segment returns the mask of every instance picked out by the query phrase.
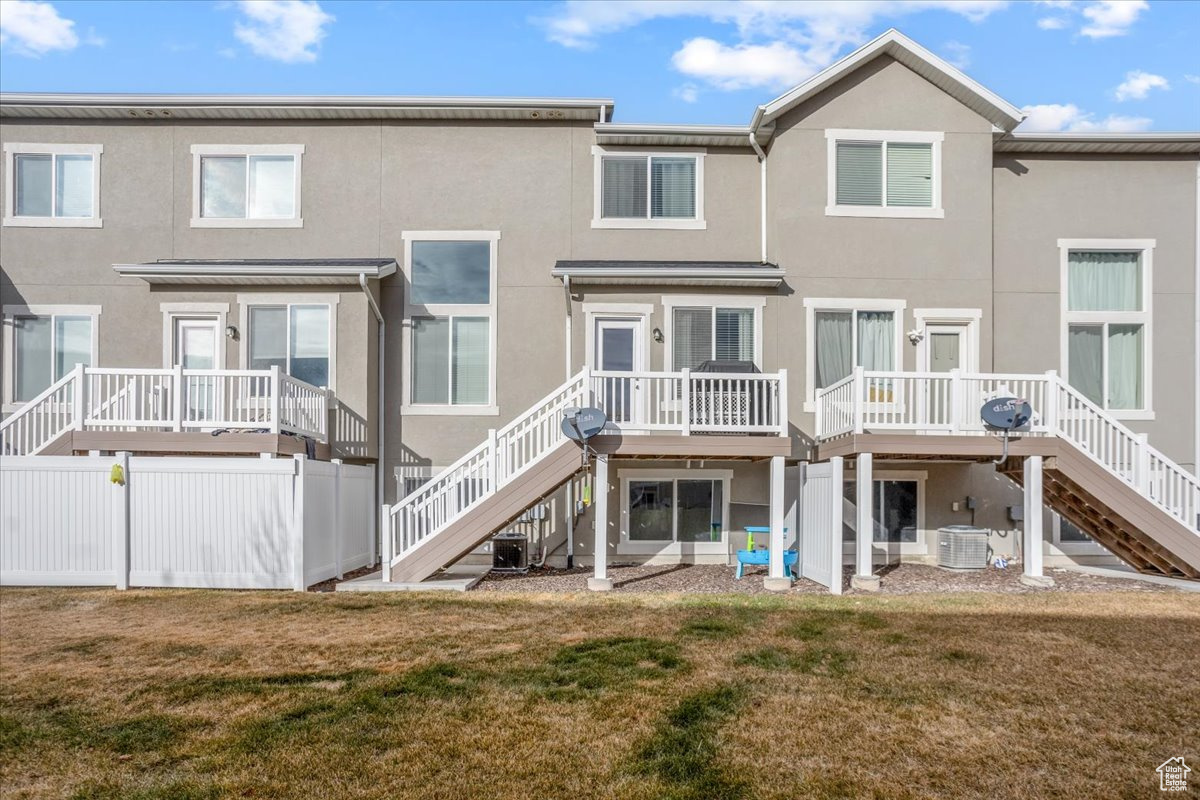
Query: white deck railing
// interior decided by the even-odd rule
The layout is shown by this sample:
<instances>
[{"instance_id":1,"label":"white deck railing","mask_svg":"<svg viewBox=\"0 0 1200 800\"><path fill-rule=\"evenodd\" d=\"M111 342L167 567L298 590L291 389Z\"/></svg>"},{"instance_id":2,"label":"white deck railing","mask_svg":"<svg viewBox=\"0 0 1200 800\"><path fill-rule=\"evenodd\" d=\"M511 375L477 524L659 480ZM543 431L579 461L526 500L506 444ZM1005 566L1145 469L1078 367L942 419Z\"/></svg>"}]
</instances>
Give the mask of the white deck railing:
<instances>
[{"instance_id":1,"label":"white deck railing","mask_svg":"<svg viewBox=\"0 0 1200 800\"><path fill-rule=\"evenodd\" d=\"M79 366L0 423L0 453L7 455L35 455L68 430L133 431L186 431L227 429L262 430L274 433L289 432L327 442L329 392L286 375L277 366L269 370L218 370L103 368Z\"/></svg>"},{"instance_id":2,"label":"white deck railing","mask_svg":"<svg viewBox=\"0 0 1200 800\"><path fill-rule=\"evenodd\" d=\"M584 369L505 427L488 433L489 438L414 492L383 509L383 549L384 579L389 580L390 568L475 506L543 459L566 439L560 429L565 408L597 405L610 419L606 430L632 433L673 432L685 435L708 433L761 433L788 435L786 374L709 374L682 372L603 372Z\"/></svg>"},{"instance_id":3,"label":"white deck railing","mask_svg":"<svg viewBox=\"0 0 1200 800\"><path fill-rule=\"evenodd\" d=\"M1012 396L1028 401L1033 409L1033 420L1019 435L1059 436L1192 530L1200 534L1200 479L1151 446L1144 435L1137 434L1077 391L1053 371L1043 374L917 373L868 371L857 368L851 375L818 392L816 400L816 439L825 441L850 434L883 431L901 431L924 434L984 435L987 431L978 412L984 403L993 397Z\"/></svg>"}]
</instances>

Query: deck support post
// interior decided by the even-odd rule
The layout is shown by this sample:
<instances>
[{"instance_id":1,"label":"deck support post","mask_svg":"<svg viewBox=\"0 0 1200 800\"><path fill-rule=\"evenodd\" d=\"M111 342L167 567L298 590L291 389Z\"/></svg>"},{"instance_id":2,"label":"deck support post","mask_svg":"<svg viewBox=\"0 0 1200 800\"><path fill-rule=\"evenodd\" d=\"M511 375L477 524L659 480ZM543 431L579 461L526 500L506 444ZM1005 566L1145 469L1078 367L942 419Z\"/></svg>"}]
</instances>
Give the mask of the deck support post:
<instances>
[{"instance_id":1,"label":"deck support post","mask_svg":"<svg viewBox=\"0 0 1200 800\"><path fill-rule=\"evenodd\" d=\"M1043 524L1044 508L1043 485L1043 457L1039 455L1026 457L1023 466L1024 500L1024 535L1023 552L1024 570L1020 581L1027 585L1042 587L1053 585L1053 580L1043 575Z\"/></svg>"},{"instance_id":2,"label":"deck support post","mask_svg":"<svg viewBox=\"0 0 1200 800\"><path fill-rule=\"evenodd\" d=\"M770 528L768 574L764 581L764 588L773 591L783 591L790 588L792 581L785 572L784 563L784 543L785 535L784 518L785 514L784 503L784 491L785 461L784 456L772 456L770 462L770 475L769 498Z\"/></svg>"},{"instance_id":3,"label":"deck support post","mask_svg":"<svg viewBox=\"0 0 1200 800\"><path fill-rule=\"evenodd\" d=\"M880 578L873 574L872 555L872 536L874 528L873 505L873 458L871 453L864 452L857 455L856 476L856 570L851 582L852 588L870 591L878 591Z\"/></svg>"},{"instance_id":4,"label":"deck support post","mask_svg":"<svg viewBox=\"0 0 1200 800\"><path fill-rule=\"evenodd\" d=\"M607 577L608 514L609 486L609 469L608 456L597 454L595 462L595 474L592 494L594 529L594 577L587 580L588 589L594 591L607 591L613 588L612 580Z\"/></svg>"}]
</instances>

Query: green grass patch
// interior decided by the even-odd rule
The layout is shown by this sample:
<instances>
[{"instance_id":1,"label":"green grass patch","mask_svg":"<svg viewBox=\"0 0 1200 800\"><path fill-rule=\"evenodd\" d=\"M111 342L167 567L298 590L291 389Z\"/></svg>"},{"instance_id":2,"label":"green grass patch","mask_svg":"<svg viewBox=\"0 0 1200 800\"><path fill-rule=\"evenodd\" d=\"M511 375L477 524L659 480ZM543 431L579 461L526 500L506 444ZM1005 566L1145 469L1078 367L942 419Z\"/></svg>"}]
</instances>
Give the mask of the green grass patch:
<instances>
[{"instance_id":1,"label":"green grass patch","mask_svg":"<svg viewBox=\"0 0 1200 800\"><path fill-rule=\"evenodd\" d=\"M661 679L684 668L686 664L676 644L658 639L639 637L608 637L589 640L562 648L542 667L510 674L507 681L519 687L523 685L556 700L570 700L581 699L612 688L627 689L636 682Z\"/></svg>"},{"instance_id":2,"label":"green grass patch","mask_svg":"<svg viewBox=\"0 0 1200 800\"><path fill-rule=\"evenodd\" d=\"M651 737L635 753L632 770L637 774L655 777L663 784L664 791L658 795L665 800L738 800L748 795L748 784L741 778L734 775L731 767L718 761L718 735L721 724L735 712L743 700L743 693L738 687L724 685L694 692L684 697L657 726Z\"/></svg>"},{"instance_id":3,"label":"green grass patch","mask_svg":"<svg viewBox=\"0 0 1200 800\"><path fill-rule=\"evenodd\" d=\"M48 698L42 701L19 705L8 701L9 710L0 719L0 752L8 752L23 747L56 745L67 749L100 748L120 754L166 751L173 746L197 723L164 713L145 714L124 718L104 718L82 707L64 703L55 698Z\"/></svg>"},{"instance_id":4,"label":"green grass patch","mask_svg":"<svg viewBox=\"0 0 1200 800\"><path fill-rule=\"evenodd\" d=\"M734 661L738 666L747 666L770 671L790 670L803 673L839 677L848 673L852 660L852 654L830 646L810 646L799 653L779 647L766 647L740 654Z\"/></svg>"}]
</instances>

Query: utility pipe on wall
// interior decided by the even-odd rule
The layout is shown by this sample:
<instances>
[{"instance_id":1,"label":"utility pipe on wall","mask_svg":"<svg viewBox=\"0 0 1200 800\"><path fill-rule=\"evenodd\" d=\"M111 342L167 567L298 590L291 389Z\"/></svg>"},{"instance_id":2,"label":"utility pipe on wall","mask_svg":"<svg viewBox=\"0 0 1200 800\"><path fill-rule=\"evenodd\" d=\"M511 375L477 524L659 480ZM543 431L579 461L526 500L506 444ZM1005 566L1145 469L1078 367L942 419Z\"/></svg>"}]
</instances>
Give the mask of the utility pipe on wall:
<instances>
[{"instance_id":1,"label":"utility pipe on wall","mask_svg":"<svg viewBox=\"0 0 1200 800\"><path fill-rule=\"evenodd\" d=\"M756 134L753 129L749 135L750 144L757 154L760 165L760 227L761 263L767 263L768 256L767 239L767 156L765 152L756 140Z\"/></svg>"},{"instance_id":2,"label":"utility pipe on wall","mask_svg":"<svg viewBox=\"0 0 1200 800\"><path fill-rule=\"evenodd\" d=\"M360 286L378 323L377 372L377 411L376 415L377 431L377 464L376 477L377 505L382 507L385 503L384 498L384 471L386 467L385 454L385 434L384 417L386 413L385 398L385 361L384 356L386 323L380 309L368 287L365 273L360 273L358 277ZM381 531L388 530L381 519L377 529Z\"/></svg>"}]
</instances>

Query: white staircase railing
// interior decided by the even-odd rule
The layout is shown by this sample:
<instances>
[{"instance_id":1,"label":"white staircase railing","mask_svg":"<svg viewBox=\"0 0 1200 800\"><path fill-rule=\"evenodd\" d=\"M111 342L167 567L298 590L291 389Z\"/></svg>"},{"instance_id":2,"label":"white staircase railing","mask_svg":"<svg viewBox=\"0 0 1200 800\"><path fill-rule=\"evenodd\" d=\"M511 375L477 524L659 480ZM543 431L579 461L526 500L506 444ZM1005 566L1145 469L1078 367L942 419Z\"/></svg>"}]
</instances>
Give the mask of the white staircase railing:
<instances>
[{"instance_id":1,"label":"white staircase railing","mask_svg":"<svg viewBox=\"0 0 1200 800\"><path fill-rule=\"evenodd\" d=\"M1029 401L1035 415L1024 435L1061 437L1187 527L1200 535L1200 479L1152 447L1148 441L1081 394L1053 371L1043 374L916 373L868 371L857 368L851 375L818 392L816 400L816 439L824 441L850 434L878 431L908 431L913 433L983 435L986 431L978 412L985 401L996 396L1014 396Z\"/></svg>"},{"instance_id":2,"label":"white staircase railing","mask_svg":"<svg viewBox=\"0 0 1200 800\"><path fill-rule=\"evenodd\" d=\"M36 455L69 430L132 431L188 431L227 428L289 432L327 442L330 392L287 376L276 367L269 370L221 370L104 368L79 366L0 423L0 455Z\"/></svg>"},{"instance_id":3,"label":"white staircase railing","mask_svg":"<svg viewBox=\"0 0 1200 800\"><path fill-rule=\"evenodd\" d=\"M486 440L421 487L392 506L384 506L382 547L383 579L389 581L391 567L465 513L534 465L565 440L560 427L564 408L590 405L589 371L583 370L504 427L490 432Z\"/></svg>"}]
</instances>

